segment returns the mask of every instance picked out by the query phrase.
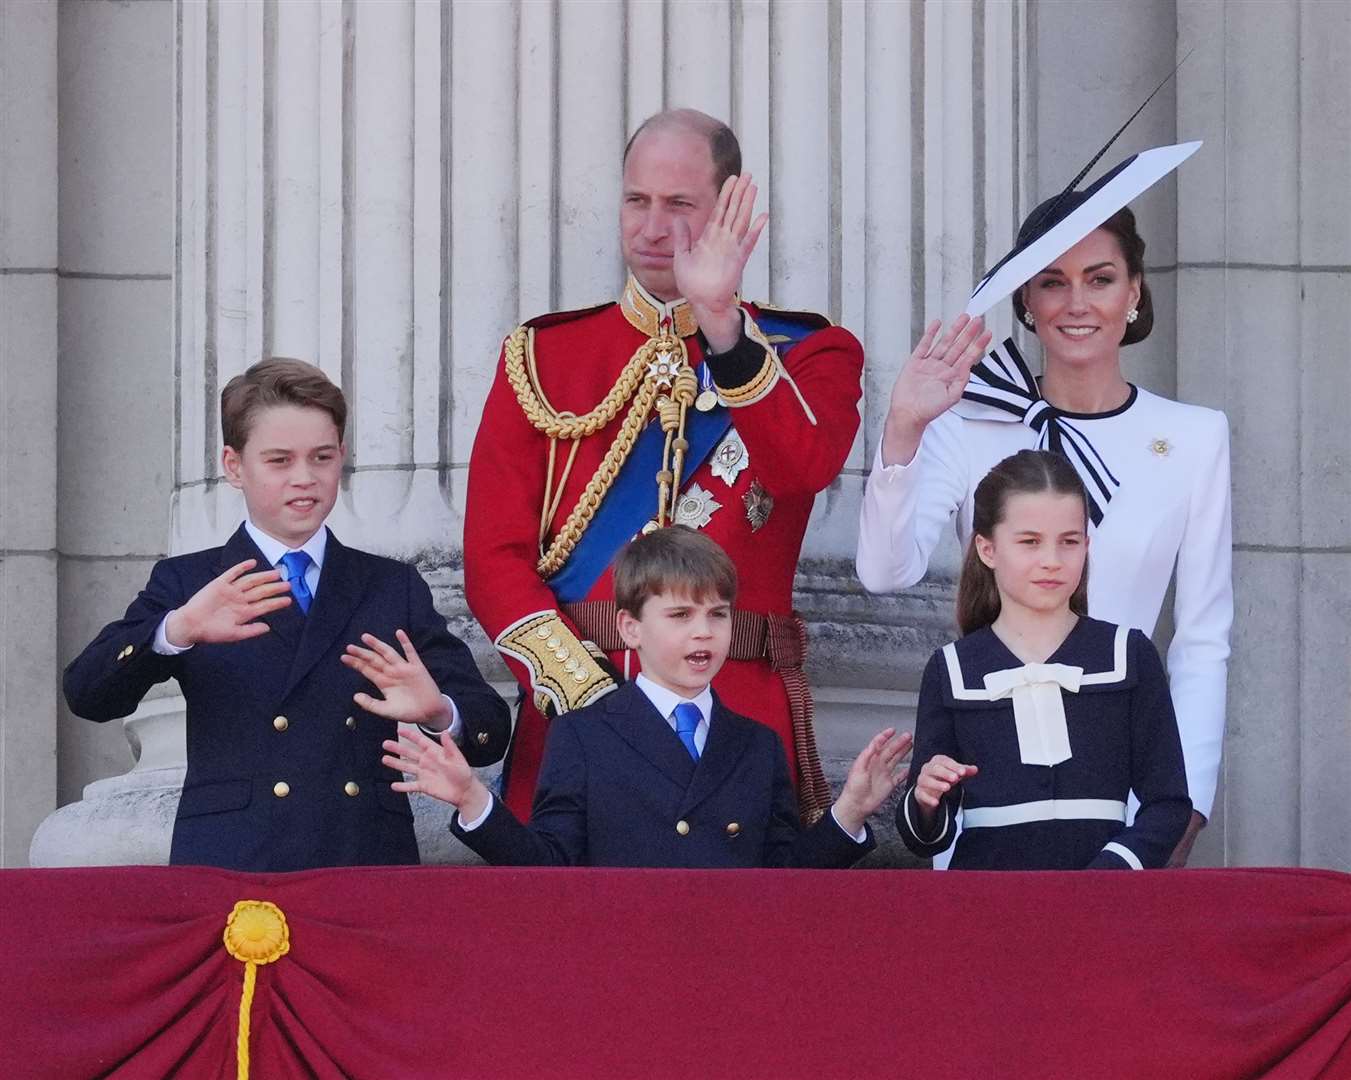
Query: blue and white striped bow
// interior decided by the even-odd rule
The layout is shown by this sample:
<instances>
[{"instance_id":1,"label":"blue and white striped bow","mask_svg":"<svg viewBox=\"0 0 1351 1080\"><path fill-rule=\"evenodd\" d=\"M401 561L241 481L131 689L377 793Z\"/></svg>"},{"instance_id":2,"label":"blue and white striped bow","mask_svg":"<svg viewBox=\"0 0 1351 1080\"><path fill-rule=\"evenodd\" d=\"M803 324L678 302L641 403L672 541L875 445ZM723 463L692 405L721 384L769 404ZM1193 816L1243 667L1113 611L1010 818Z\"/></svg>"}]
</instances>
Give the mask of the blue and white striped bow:
<instances>
[{"instance_id":1,"label":"blue and white striped bow","mask_svg":"<svg viewBox=\"0 0 1351 1080\"><path fill-rule=\"evenodd\" d=\"M1039 434L1037 448L1050 450L1066 458L1076 470L1085 486L1089 516L1094 526L1099 524L1115 490L1120 484L1086 436L1042 397L1036 381L1010 337L989 354L987 360L974 367L962 400L984 407L976 410L959 405L957 411L970 419L1018 420Z\"/></svg>"}]
</instances>

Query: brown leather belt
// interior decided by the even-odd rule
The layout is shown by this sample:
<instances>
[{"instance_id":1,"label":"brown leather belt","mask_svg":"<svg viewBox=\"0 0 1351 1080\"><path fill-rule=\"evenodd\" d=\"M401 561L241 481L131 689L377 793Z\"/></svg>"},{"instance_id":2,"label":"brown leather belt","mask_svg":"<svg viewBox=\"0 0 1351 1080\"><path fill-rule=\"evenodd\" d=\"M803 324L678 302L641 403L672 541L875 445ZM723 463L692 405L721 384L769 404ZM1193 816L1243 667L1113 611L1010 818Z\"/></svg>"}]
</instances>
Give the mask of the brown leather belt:
<instances>
[{"instance_id":1,"label":"brown leather belt","mask_svg":"<svg viewBox=\"0 0 1351 1080\"><path fill-rule=\"evenodd\" d=\"M797 616L785 616L734 609L732 615L732 633L728 658L735 660L768 660L773 671L801 668L806 658L805 628ZM617 627L617 604L613 601L580 601L561 605L561 609L581 632L583 637L593 642L605 652L621 652L627 647L620 636Z\"/></svg>"}]
</instances>

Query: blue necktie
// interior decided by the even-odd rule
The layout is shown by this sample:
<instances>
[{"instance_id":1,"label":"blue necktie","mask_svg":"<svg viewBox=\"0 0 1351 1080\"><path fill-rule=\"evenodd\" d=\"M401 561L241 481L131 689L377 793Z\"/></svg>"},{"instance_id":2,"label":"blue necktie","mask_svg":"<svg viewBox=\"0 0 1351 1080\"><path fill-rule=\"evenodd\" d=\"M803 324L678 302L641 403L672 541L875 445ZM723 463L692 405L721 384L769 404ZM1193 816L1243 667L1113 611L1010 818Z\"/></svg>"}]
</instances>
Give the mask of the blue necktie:
<instances>
[{"instance_id":1,"label":"blue necktie","mask_svg":"<svg viewBox=\"0 0 1351 1080\"><path fill-rule=\"evenodd\" d=\"M302 612L307 614L314 597L305 581L305 573L312 562L310 555L302 550L285 553L280 560L286 571L286 577L293 595Z\"/></svg>"},{"instance_id":2,"label":"blue necktie","mask_svg":"<svg viewBox=\"0 0 1351 1080\"><path fill-rule=\"evenodd\" d=\"M694 735L702 716L698 706L692 703L686 702L675 706L674 715L676 722L676 733L693 759L698 762L700 754L695 742Z\"/></svg>"}]
</instances>

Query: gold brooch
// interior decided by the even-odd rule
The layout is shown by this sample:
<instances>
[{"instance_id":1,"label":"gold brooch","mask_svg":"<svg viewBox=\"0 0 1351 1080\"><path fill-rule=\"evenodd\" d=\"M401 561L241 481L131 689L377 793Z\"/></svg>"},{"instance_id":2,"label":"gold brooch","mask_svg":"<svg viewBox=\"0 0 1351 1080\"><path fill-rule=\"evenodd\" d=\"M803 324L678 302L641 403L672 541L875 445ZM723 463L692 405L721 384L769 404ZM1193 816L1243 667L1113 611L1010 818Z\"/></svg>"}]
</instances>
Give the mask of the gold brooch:
<instances>
[{"instance_id":1,"label":"gold brooch","mask_svg":"<svg viewBox=\"0 0 1351 1080\"><path fill-rule=\"evenodd\" d=\"M1162 457L1168 456L1171 450L1171 446L1167 439L1163 438L1156 438L1150 444L1150 450L1154 455Z\"/></svg>"}]
</instances>

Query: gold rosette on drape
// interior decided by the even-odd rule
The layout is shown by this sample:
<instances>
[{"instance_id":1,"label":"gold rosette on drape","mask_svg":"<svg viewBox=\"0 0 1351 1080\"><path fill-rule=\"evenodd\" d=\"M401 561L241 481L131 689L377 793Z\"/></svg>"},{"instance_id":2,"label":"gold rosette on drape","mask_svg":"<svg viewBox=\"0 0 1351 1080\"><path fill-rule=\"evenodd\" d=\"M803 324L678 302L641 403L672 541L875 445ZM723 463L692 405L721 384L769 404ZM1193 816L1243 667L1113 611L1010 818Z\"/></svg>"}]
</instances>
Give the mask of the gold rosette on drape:
<instances>
[{"instance_id":1,"label":"gold rosette on drape","mask_svg":"<svg viewBox=\"0 0 1351 1080\"><path fill-rule=\"evenodd\" d=\"M275 962L289 951L289 929L283 911L268 901L242 900L236 903L227 920L223 935L224 946L232 957L244 963L245 967L238 1022L237 1045L237 1075L240 1080L247 1080L249 1073L249 1048L250 1012L255 986L257 965Z\"/></svg>"}]
</instances>

